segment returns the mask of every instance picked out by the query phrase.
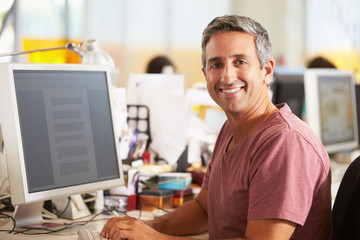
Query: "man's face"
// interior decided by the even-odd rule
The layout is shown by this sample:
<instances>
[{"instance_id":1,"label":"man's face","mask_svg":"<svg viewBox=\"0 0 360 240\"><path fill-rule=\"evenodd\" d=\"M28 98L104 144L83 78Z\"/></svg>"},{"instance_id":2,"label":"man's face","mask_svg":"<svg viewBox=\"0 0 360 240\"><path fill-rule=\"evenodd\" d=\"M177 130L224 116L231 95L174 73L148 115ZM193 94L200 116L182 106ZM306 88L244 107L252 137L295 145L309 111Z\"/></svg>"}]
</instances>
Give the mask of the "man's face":
<instances>
[{"instance_id":1,"label":"man's face","mask_svg":"<svg viewBox=\"0 0 360 240\"><path fill-rule=\"evenodd\" d=\"M247 33L233 31L231 32L221 32L216 34L211 37L205 49L206 62L206 66L203 70L206 78L208 91L213 100L228 114L251 114L262 102L264 94L267 94L267 80L268 80L266 68L260 69L260 63L256 53L255 41L253 36Z\"/></svg>"}]
</instances>

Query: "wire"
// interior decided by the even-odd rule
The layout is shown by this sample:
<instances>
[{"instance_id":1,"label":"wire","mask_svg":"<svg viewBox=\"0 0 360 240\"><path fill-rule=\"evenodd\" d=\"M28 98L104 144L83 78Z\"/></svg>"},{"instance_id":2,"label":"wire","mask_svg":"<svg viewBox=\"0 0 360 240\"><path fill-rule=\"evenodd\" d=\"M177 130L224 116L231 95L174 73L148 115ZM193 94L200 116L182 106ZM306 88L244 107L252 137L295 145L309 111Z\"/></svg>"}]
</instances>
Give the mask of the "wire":
<instances>
[{"instance_id":1,"label":"wire","mask_svg":"<svg viewBox=\"0 0 360 240\"><path fill-rule=\"evenodd\" d=\"M70 205L71 201L71 197L69 195L67 204L61 213L59 214L58 215L59 218L65 213Z\"/></svg>"},{"instance_id":2,"label":"wire","mask_svg":"<svg viewBox=\"0 0 360 240\"><path fill-rule=\"evenodd\" d=\"M9 195L6 199L5 196L0 200L0 204L3 205L0 209L0 213L5 212L13 212L14 210L14 208L12 204L11 203L10 197Z\"/></svg>"},{"instance_id":3,"label":"wire","mask_svg":"<svg viewBox=\"0 0 360 240\"><path fill-rule=\"evenodd\" d=\"M1 213L0 212L0 217L6 217L11 219L13 223L13 228L10 230L0 230L1 232L5 232L4 231L9 233L13 233L16 227L16 223L15 219L11 216L7 214Z\"/></svg>"},{"instance_id":4,"label":"wire","mask_svg":"<svg viewBox=\"0 0 360 240\"><path fill-rule=\"evenodd\" d=\"M15 226L11 232L15 234L34 235L43 235L56 233L78 226L83 226L91 222L107 220L109 218L95 219L95 218L103 214L111 212L109 211L103 211L97 214L96 214L88 220L80 221L76 221L68 223L63 223L62 225L58 225L59 229L39 228L30 228L20 231L16 231L14 230ZM116 211L125 215L127 214L125 213L120 211ZM44 232L30 232L33 231L37 231L42 231Z\"/></svg>"},{"instance_id":5,"label":"wire","mask_svg":"<svg viewBox=\"0 0 360 240\"><path fill-rule=\"evenodd\" d=\"M56 229L40 228L29 228L25 230L21 231L13 231L14 234L18 234L31 235L38 235L49 234L59 232L67 229L72 227L66 226L62 227L64 228ZM44 232L28 233L31 231L32 231L35 230L46 231Z\"/></svg>"},{"instance_id":6,"label":"wire","mask_svg":"<svg viewBox=\"0 0 360 240\"><path fill-rule=\"evenodd\" d=\"M30 228L20 231L16 231L15 229L16 227L16 223L15 219L11 216L7 214L0 213L0 217L6 217L11 219L13 223L13 225L12 229L8 230L0 230L0 231L5 232L16 234L33 235L41 235L52 234L56 233L78 226L83 226L91 222L98 221L107 220L108 218L96 219L94 219L100 215L107 214L108 214L113 211L115 211L124 215L127 216L127 213L122 211L114 210L106 210L96 214L88 220L80 221L76 221L68 223L64 223L58 227L62 227L58 229L40 228ZM167 210L159 207L153 204L146 202L145 202L141 204L139 215L139 219L141 219L141 215L143 206L145 205L149 205L154 207L165 212L169 213L170 211ZM41 232L30 232L32 231L43 231Z\"/></svg>"}]
</instances>

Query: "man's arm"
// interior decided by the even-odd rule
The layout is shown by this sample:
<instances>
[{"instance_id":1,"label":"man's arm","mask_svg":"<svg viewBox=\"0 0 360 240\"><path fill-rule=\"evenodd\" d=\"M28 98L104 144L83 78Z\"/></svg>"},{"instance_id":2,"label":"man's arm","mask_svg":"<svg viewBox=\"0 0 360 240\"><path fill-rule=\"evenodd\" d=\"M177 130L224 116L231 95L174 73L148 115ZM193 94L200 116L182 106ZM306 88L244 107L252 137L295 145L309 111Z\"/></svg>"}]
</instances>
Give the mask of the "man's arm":
<instances>
[{"instance_id":1,"label":"man's arm","mask_svg":"<svg viewBox=\"0 0 360 240\"><path fill-rule=\"evenodd\" d=\"M207 230L208 225L207 206L207 190L201 189L195 200L185 203L184 205L165 215L150 221L146 221L147 224L159 232L171 235L175 235L180 236L196 234L201 233Z\"/></svg>"},{"instance_id":2,"label":"man's arm","mask_svg":"<svg viewBox=\"0 0 360 240\"><path fill-rule=\"evenodd\" d=\"M207 230L207 190L201 190L195 200L187 203L170 213L151 221L144 221L131 217L114 217L107 221L101 232L101 236L110 239L118 239L122 238L138 240L169 240L188 239L190 238L173 237L169 235L183 236L201 233Z\"/></svg>"},{"instance_id":3,"label":"man's arm","mask_svg":"<svg viewBox=\"0 0 360 240\"><path fill-rule=\"evenodd\" d=\"M292 222L284 220L278 219L270 219L268 220L248 220L245 236L245 238L237 238L225 239L228 240L289 240L296 228L296 224Z\"/></svg>"}]
</instances>

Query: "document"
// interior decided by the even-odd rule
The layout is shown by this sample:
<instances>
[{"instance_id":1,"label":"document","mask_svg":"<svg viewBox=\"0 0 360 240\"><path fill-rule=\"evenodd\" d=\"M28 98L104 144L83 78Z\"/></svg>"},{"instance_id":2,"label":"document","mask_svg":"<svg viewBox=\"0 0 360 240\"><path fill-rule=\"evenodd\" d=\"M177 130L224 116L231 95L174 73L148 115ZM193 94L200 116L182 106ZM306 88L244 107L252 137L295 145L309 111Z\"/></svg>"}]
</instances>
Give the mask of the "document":
<instances>
[{"instance_id":1,"label":"document","mask_svg":"<svg viewBox=\"0 0 360 240\"><path fill-rule=\"evenodd\" d=\"M93 140L89 108L87 98L87 92L75 89L65 92L58 92L55 90L48 90L44 91L44 100L46 111L46 119L48 128L49 140L54 171L54 179L56 184L64 185L70 184L75 180L70 176L76 172L77 179L80 175L82 180L91 179L97 175L96 170L96 162L93 144ZM63 175L68 175L69 177L64 178Z\"/></svg>"}]
</instances>

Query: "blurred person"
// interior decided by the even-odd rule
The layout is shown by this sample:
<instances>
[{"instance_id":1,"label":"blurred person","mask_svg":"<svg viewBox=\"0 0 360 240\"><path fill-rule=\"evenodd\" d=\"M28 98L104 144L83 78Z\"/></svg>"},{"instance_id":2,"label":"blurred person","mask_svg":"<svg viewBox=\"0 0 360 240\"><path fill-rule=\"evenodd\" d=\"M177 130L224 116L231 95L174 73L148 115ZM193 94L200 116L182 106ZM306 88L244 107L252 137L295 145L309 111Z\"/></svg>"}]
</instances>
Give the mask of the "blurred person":
<instances>
[{"instance_id":1,"label":"blurred person","mask_svg":"<svg viewBox=\"0 0 360 240\"><path fill-rule=\"evenodd\" d=\"M175 66L171 60L168 57L164 56L156 56L150 60L146 68L146 73L166 73L171 74L175 72Z\"/></svg>"},{"instance_id":2,"label":"blurred person","mask_svg":"<svg viewBox=\"0 0 360 240\"><path fill-rule=\"evenodd\" d=\"M323 57L319 56L312 59L307 63L307 68L336 68L336 66L331 62L327 59Z\"/></svg>"}]
</instances>

